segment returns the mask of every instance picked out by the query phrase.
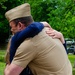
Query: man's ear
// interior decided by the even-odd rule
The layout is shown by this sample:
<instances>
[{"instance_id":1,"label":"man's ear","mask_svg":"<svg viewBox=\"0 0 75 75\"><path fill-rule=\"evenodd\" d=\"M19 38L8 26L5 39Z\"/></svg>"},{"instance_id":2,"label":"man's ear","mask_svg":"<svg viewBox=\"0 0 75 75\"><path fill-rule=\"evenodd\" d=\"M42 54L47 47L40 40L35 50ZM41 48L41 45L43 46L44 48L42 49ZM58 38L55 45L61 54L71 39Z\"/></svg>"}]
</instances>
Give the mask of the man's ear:
<instances>
[{"instance_id":1,"label":"man's ear","mask_svg":"<svg viewBox=\"0 0 75 75\"><path fill-rule=\"evenodd\" d=\"M18 24L18 26L19 30L23 30L24 28L24 23L23 25L20 21Z\"/></svg>"}]
</instances>

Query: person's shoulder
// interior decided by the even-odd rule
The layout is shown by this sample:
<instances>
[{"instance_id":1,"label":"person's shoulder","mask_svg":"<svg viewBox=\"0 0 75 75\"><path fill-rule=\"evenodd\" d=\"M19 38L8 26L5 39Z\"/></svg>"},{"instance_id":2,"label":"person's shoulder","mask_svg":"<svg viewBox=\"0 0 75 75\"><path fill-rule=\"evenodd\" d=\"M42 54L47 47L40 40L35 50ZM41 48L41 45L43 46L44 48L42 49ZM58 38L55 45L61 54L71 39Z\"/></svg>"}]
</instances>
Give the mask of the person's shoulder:
<instances>
[{"instance_id":1,"label":"person's shoulder","mask_svg":"<svg viewBox=\"0 0 75 75\"><path fill-rule=\"evenodd\" d=\"M20 47L28 47L32 46L32 43L31 38L29 38L25 39L21 44Z\"/></svg>"}]
</instances>

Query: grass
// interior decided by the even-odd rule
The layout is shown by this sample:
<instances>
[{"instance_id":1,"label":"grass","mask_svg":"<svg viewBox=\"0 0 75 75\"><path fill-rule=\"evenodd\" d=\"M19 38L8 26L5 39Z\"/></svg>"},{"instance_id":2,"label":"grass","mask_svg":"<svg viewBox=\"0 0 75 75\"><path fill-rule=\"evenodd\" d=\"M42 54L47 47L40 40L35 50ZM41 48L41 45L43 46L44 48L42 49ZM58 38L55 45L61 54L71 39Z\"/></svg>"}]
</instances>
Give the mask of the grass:
<instances>
[{"instance_id":1,"label":"grass","mask_svg":"<svg viewBox=\"0 0 75 75\"><path fill-rule=\"evenodd\" d=\"M5 63L1 62L0 63L0 75L3 75L3 72L5 67Z\"/></svg>"},{"instance_id":2,"label":"grass","mask_svg":"<svg viewBox=\"0 0 75 75\"><path fill-rule=\"evenodd\" d=\"M68 56L70 61L72 65L72 67L74 67L75 57L75 55L69 54ZM75 68L73 68L73 75L75 75Z\"/></svg>"},{"instance_id":3,"label":"grass","mask_svg":"<svg viewBox=\"0 0 75 75\"><path fill-rule=\"evenodd\" d=\"M0 50L0 75L5 75L3 73L5 66L4 58L5 54L5 50ZM72 68L74 65L75 59L75 55L69 54L68 57L72 65ZM73 68L73 73L73 75L75 75L75 68Z\"/></svg>"},{"instance_id":4,"label":"grass","mask_svg":"<svg viewBox=\"0 0 75 75\"><path fill-rule=\"evenodd\" d=\"M5 50L0 50L0 75L3 75L3 73L5 66L4 58L5 54Z\"/></svg>"}]
</instances>

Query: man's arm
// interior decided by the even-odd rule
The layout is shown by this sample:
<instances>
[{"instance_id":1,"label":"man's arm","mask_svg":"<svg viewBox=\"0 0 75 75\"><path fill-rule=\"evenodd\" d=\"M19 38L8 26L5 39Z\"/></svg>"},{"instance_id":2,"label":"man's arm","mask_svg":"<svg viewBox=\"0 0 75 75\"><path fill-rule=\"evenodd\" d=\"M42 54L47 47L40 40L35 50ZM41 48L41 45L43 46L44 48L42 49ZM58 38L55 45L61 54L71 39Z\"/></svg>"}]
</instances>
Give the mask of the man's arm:
<instances>
[{"instance_id":1,"label":"man's arm","mask_svg":"<svg viewBox=\"0 0 75 75\"><path fill-rule=\"evenodd\" d=\"M42 23L38 22L34 22L28 26L18 34L17 41L19 41L23 39L24 41L26 38L33 37L39 33L40 32L41 32L44 27L44 25Z\"/></svg>"},{"instance_id":2,"label":"man's arm","mask_svg":"<svg viewBox=\"0 0 75 75\"><path fill-rule=\"evenodd\" d=\"M4 72L4 75L19 75L22 71L24 68L19 66L12 63L11 64L6 66L6 68Z\"/></svg>"}]
</instances>

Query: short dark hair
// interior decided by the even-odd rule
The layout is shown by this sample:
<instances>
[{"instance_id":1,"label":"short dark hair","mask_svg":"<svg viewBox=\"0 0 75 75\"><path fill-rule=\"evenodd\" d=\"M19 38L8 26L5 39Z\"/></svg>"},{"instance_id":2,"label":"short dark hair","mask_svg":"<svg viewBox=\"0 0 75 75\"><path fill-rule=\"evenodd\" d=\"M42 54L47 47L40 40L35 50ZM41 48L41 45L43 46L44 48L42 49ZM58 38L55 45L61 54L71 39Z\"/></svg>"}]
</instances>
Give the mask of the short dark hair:
<instances>
[{"instance_id":1,"label":"short dark hair","mask_svg":"<svg viewBox=\"0 0 75 75\"><path fill-rule=\"evenodd\" d=\"M23 23L26 27L34 21L32 17L33 16L29 16L25 17L19 18L13 20L17 27L18 23L19 22Z\"/></svg>"}]
</instances>

